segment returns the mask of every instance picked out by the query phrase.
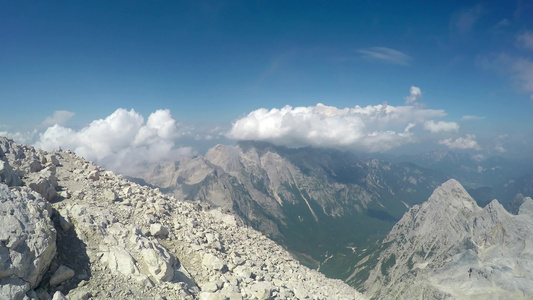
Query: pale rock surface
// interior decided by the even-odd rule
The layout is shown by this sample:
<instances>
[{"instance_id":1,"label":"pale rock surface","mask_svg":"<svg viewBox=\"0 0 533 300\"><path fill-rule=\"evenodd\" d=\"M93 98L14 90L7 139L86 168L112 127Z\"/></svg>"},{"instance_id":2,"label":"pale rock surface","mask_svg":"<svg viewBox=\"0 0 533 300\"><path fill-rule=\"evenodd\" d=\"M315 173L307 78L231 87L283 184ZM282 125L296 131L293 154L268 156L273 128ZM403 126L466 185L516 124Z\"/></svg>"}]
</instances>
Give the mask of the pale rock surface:
<instances>
[{"instance_id":1,"label":"pale rock surface","mask_svg":"<svg viewBox=\"0 0 533 300\"><path fill-rule=\"evenodd\" d=\"M0 183L2 182L8 185L9 186L18 186L22 185L22 181L21 180L17 175L18 174L14 173L10 165L6 162L2 160L0 160Z\"/></svg>"},{"instance_id":2,"label":"pale rock surface","mask_svg":"<svg viewBox=\"0 0 533 300\"><path fill-rule=\"evenodd\" d=\"M422 205L411 208L395 226L384 241L384 249L379 258L377 266L371 273L365 284L366 292L369 297L383 299L533 299L533 221L533 199L526 198L517 216L509 213L495 200L482 209L476 203L458 182L451 179L435 190L432 196Z\"/></svg>"},{"instance_id":3,"label":"pale rock surface","mask_svg":"<svg viewBox=\"0 0 533 300\"><path fill-rule=\"evenodd\" d=\"M158 223L154 224L151 224L150 227L150 232L152 236L164 238L168 237L169 233L169 229L165 226L162 225Z\"/></svg>"},{"instance_id":4,"label":"pale rock surface","mask_svg":"<svg viewBox=\"0 0 533 300\"><path fill-rule=\"evenodd\" d=\"M56 251L56 232L50 219L52 210L50 204L37 194L25 187L10 189L4 184L0 184L0 299L22 299L25 293L39 284L43 275L47 271Z\"/></svg>"},{"instance_id":5,"label":"pale rock surface","mask_svg":"<svg viewBox=\"0 0 533 300\"><path fill-rule=\"evenodd\" d=\"M58 194L56 190L57 186L57 179L51 170L45 169L37 173L30 173L30 182L29 187L40 194L46 199L50 201L56 198Z\"/></svg>"},{"instance_id":6,"label":"pale rock surface","mask_svg":"<svg viewBox=\"0 0 533 300\"><path fill-rule=\"evenodd\" d=\"M67 300L67 299L62 292L58 291L56 291L53 296L52 299L53 300Z\"/></svg>"},{"instance_id":7,"label":"pale rock surface","mask_svg":"<svg viewBox=\"0 0 533 300\"><path fill-rule=\"evenodd\" d=\"M49 282L50 286L58 285L63 282L72 278L75 274L74 270L71 269L63 265L61 265L54 273L51 278Z\"/></svg>"},{"instance_id":8,"label":"pale rock surface","mask_svg":"<svg viewBox=\"0 0 533 300\"><path fill-rule=\"evenodd\" d=\"M202 260L202 265L206 268L211 270L220 271L225 267L224 262L213 254L209 253L208 253L206 254L205 254Z\"/></svg>"}]
</instances>

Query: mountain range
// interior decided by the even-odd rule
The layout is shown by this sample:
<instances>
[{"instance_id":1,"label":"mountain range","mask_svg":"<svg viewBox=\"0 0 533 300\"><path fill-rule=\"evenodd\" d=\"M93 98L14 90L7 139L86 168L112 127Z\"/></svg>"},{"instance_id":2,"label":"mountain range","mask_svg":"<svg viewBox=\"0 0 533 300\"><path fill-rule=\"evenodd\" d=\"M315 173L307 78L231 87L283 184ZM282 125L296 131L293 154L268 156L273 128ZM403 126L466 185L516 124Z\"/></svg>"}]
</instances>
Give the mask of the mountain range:
<instances>
[{"instance_id":1,"label":"mountain range","mask_svg":"<svg viewBox=\"0 0 533 300\"><path fill-rule=\"evenodd\" d=\"M409 208L427 200L435 188L450 178L456 178L467 186L479 205L485 206L499 195L504 206L509 207L514 197L521 192L526 196L532 196L533 185L527 179L528 172L533 169L528 162L499 158L482 159L472 155L447 151L435 151L419 155L406 155L397 157L360 155L331 149L279 147L269 143L252 141L241 141L236 146L219 145L209 150L205 155L177 162L164 162L156 164L141 176L146 182L180 198L191 200L200 200L236 213L245 223L259 230L285 247L303 263L331 277L347 280L354 286L361 288L376 265L381 246L380 242ZM524 179L514 179L520 176Z\"/></svg>"},{"instance_id":2,"label":"mountain range","mask_svg":"<svg viewBox=\"0 0 533 300\"><path fill-rule=\"evenodd\" d=\"M533 297L533 207L527 174L520 179L507 179L503 187L509 195L520 190L507 205L507 210L495 199L482 207L457 180L447 178L446 171L423 168L409 162L392 162L371 158L361 158L349 152L310 148L293 149L255 142L241 142L235 146L218 145L204 155L180 161L157 164L135 183L84 160L67 151L44 152L0 137L0 267L0 299L87 299L124 298L143 299L155 294L168 299L302 299L312 297L319 299L364 299L361 295L341 281L331 279L296 262L293 257L330 277L340 278L372 299L529 299Z\"/></svg>"}]
</instances>

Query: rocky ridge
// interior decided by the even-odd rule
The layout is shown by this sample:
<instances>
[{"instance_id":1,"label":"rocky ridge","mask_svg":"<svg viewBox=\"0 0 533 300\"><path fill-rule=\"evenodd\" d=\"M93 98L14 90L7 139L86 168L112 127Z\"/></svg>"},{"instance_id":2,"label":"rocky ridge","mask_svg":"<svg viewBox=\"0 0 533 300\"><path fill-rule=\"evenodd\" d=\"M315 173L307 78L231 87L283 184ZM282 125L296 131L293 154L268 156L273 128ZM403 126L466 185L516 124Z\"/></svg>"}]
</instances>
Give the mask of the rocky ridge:
<instances>
[{"instance_id":1,"label":"rocky ridge","mask_svg":"<svg viewBox=\"0 0 533 300\"><path fill-rule=\"evenodd\" d=\"M286 251L259 232L242 224L238 218L199 202L180 201L157 190L140 186L82 159L67 151L44 152L0 137L0 191L2 224L0 231L0 299L244 299L362 299L361 295L340 280L332 280L317 272L302 266ZM17 255L27 258L34 254L35 259L17 260ZM12 216L16 221L5 217Z\"/></svg>"},{"instance_id":2,"label":"rocky ridge","mask_svg":"<svg viewBox=\"0 0 533 300\"><path fill-rule=\"evenodd\" d=\"M495 200L485 207L481 209L460 184L452 179L437 188L426 203L412 207L394 227L383 242L383 249L379 257L377 265L365 283L366 294L370 297L380 299L533 299L533 200L527 197L520 207L518 216L510 214Z\"/></svg>"}]
</instances>

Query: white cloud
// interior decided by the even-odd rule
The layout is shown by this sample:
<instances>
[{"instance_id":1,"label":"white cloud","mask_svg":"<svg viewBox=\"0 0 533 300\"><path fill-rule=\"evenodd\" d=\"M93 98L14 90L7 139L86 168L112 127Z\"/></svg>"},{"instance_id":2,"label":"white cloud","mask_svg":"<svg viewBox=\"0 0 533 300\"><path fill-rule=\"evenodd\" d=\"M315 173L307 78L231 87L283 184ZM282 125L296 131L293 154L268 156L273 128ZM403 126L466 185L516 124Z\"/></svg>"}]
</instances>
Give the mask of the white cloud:
<instances>
[{"instance_id":1,"label":"white cloud","mask_svg":"<svg viewBox=\"0 0 533 300\"><path fill-rule=\"evenodd\" d=\"M449 122L441 121L435 122L434 120L431 120L424 122L424 129L429 131L433 133L444 132L457 132L459 128L459 124L455 122Z\"/></svg>"},{"instance_id":2,"label":"white cloud","mask_svg":"<svg viewBox=\"0 0 533 300\"><path fill-rule=\"evenodd\" d=\"M144 162L154 162L167 159L174 160L193 151L189 148L182 148L176 149L174 141L179 135L176 122L171 115L169 110L158 110L150 115L145 125L143 116L133 110L117 109L114 113L104 119L96 120L78 131L61 126L57 124L46 129L45 133L41 133L35 146L46 150L52 150L59 147L72 150L77 154L115 171L132 174L136 169L138 165Z\"/></svg>"},{"instance_id":3,"label":"white cloud","mask_svg":"<svg viewBox=\"0 0 533 300\"><path fill-rule=\"evenodd\" d=\"M411 86L410 89L410 95L404 98L406 104L410 104L417 103L417 101L421 99L422 95L421 89L419 87Z\"/></svg>"},{"instance_id":4,"label":"white cloud","mask_svg":"<svg viewBox=\"0 0 533 300\"><path fill-rule=\"evenodd\" d=\"M35 130L23 133L24 132L17 132L13 133L8 131L0 131L0 136L6 137L12 139L17 142L19 143L26 144L32 144L35 140L38 135L38 132L35 128Z\"/></svg>"},{"instance_id":5,"label":"white cloud","mask_svg":"<svg viewBox=\"0 0 533 300\"><path fill-rule=\"evenodd\" d=\"M146 124L146 126L141 127L137 134L135 138L134 145L141 145L148 144L152 143L155 139L161 138L168 139L172 139L177 137L176 122L171 115L170 110L158 110L150 115Z\"/></svg>"},{"instance_id":6,"label":"white cloud","mask_svg":"<svg viewBox=\"0 0 533 300\"><path fill-rule=\"evenodd\" d=\"M517 46L526 49L533 50L533 33L528 31L525 32L517 36Z\"/></svg>"},{"instance_id":7,"label":"white cloud","mask_svg":"<svg viewBox=\"0 0 533 300\"><path fill-rule=\"evenodd\" d=\"M368 59L380 61L393 64L404 65L408 65L411 60L411 57L404 53L390 48L384 47L369 47L371 48L360 49L356 51L361 54L363 57Z\"/></svg>"},{"instance_id":8,"label":"white cloud","mask_svg":"<svg viewBox=\"0 0 533 300\"><path fill-rule=\"evenodd\" d=\"M417 124L422 124L427 120L444 116L447 114L442 110L421 109L413 106L400 106L380 105L339 109L335 107L319 104L315 106L305 107L296 107L286 106L280 109L276 108L269 110L263 108L254 111L236 121L227 135L228 138L240 140L262 140L288 146L306 146L331 147L360 150L373 152L386 151L408 143L412 143L415 139L412 130Z\"/></svg>"},{"instance_id":9,"label":"white cloud","mask_svg":"<svg viewBox=\"0 0 533 300\"><path fill-rule=\"evenodd\" d=\"M471 149L480 150L481 148L475 139L475 135L471 134L466 134L466 136L464 137L460 137L454 140L451 138L440 140L439 143L440 144L444 145L451 149Z\"/></svg>"},{"instance_id":10,"label":"white cloud","mask_svg":"<svg viewBox=\"0 0 533 300\"><path fill-rule=\"evenodd\" d=\"M53 115L48 117L43 121L42 126L46 126L44 127L55 125L55 124L62 125L66 123L69 120L75 115L75 113L63 110L58 110L60 111L55 111Z\"/></svg>"},{"instance_id":11,"label":"white cloud","mask_svg":"<svg viewBox=\"0 0 533 300\"><path fill-rule=\"evenodd\" d=\"M484 116L470 115L465 115L460 119L465 120L481 120L486 118Z\"/></svg>"}]
</instances>

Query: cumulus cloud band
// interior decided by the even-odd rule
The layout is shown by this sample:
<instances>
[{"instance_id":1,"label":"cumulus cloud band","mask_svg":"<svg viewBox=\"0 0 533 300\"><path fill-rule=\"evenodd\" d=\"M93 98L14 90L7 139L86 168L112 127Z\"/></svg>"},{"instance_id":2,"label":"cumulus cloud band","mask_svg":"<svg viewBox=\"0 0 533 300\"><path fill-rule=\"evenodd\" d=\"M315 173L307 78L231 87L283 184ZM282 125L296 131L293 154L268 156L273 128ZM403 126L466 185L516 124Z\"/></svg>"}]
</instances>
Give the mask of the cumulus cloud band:
<instances>
[{"instance_id":1,"label":"cumulus cloud band","mask_svg":"<svg viewBox=\"0 0 533 300\"><path fill-rule=\"evenodd\" d=\"M414 141L412 130L417 124L429 124L428 130L445 131L458 128L458 124L451 122L435 122L429 120L447 115L443 110L422 109L414 106L371 105L364 107L359 106L341 109L319 103L315 106L305 107L296 107L286 106L280 109L274 108L269 110L264 108L253 111L246 116L235 121L227 137L240 140L262 140L289 146L304 146L333 147L375 152L383 152Z\"/></svg>"}]
</instances>

